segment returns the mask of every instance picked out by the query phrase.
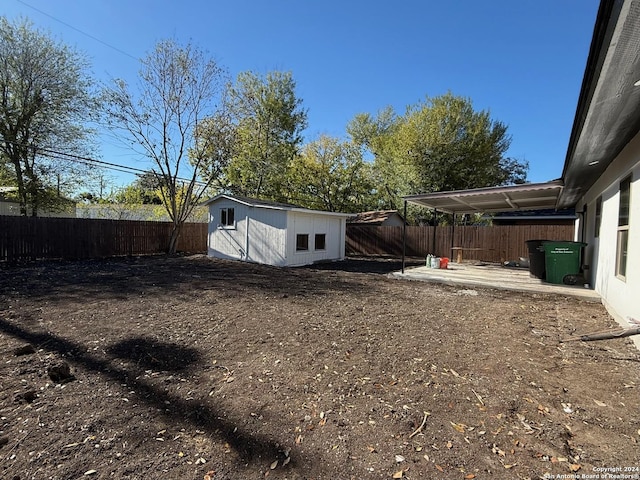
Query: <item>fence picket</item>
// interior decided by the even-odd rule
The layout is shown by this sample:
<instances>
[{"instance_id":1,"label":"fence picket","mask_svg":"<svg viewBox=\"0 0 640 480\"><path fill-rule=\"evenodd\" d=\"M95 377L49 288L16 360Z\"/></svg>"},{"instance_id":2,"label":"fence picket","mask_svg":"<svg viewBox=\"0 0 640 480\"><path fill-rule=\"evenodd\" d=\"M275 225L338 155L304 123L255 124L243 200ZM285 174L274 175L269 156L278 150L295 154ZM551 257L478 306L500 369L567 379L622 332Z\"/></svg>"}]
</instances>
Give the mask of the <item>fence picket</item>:
<instances>
[{"instance_id":1,"label":"fence picket","mask_svg":"<svg viewBox=\"0 0 640 480\"><path fill-rule=\"evenodd\" d=\"M12 261L25 259L48 258L80 259L127 255L139 255L165 253L171 230L171 223L73 218L60 218L0 216L0 261ZM531 239L574 240L574 227L570 225L511 225L507 226L449 226L410 226L406 228L406 255L410 257L423 257L430 253L443 257L453 257L451 246L469 248L464 254L464 259L492 262L500 262L529 256L525 241ZM401 256L403 247L403 227L377 227L347 224L346 233L346 255L376 255ZM186 223L183 227L177 251L192 253L205 253L207 249L207 235L208 227L206 223Z\"/></svg>"},{"instance_id":2,"label":"fence picket","mask_svg":"<svg viewBox=\"0 0 640 480\"><path fill-rule=\"evenodd\" d=\"M173 224L166 222L127 221L75 218L0 216L0 261L11 261L42 258L80 259L127 255L139 255L165 253ZM205 253L207 249L207 235L208 227L206 223L186 223L183 227L177 250L187 253Z\"/></svg>"},{"instance_id":3,"label":"fence picket","mask_svg":"<svg viewBox=\"0 0 640 480\"><path fill-rule=\"evenodd\" d=\"M406 255L410 257L424 257L429 253L442 257L454 257L451 247L465 247L464 259L491 262L501 262L530 256L525 241L530 239L565 240L574 240L574 225L516 225L482 226L470 225L472 226L456 226L454 230L451 226L406 226ZM403 236L403 227L348 225L346 231L346 255L385 255L398 257L402 255ZM435 246L433 241L435 228Z\"/></svg>"}]
</instances>

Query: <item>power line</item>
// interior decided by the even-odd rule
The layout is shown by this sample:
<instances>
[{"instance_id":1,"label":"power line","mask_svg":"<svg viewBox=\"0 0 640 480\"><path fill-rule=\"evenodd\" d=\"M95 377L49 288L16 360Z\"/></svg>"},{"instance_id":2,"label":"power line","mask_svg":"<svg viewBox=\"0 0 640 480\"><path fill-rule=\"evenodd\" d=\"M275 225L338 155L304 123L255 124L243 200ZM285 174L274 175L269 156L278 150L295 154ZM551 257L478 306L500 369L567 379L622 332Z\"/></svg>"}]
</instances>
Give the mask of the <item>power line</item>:
<instances>
[{"instance_id":1,"label":"power line","mask_svg":"<svg viewBox=\"0 0 640 480\"><path fill-rule=\"evenodd\" d=\"M39 150L45 157L55 159L73 161L87 165L93 165L123 173L127 173L139 176L149 173L149 170L145 170L133 167L103 161L92 158L57 151L49 149L41 149ZM31 5L21 0L16 1L65 26L72 29L89 38L113 50L134 60L138 61L140 59L94 36ZM196 180L193 180L194 185L206 187L209 183ZM191 183L193 179L188 179L176 176L173 179L183 182ZM17 142L11 142L17 145Z\"/></svg>"},{"instance_id":2,"label":"power line","mask_svg":"<svg viewBox=\"0 0 640 480\"><path fill-rule=\"evenodd\" d=\"M145 170L133 167L103 161L91 158L48 149L40 149L39 152L44 153L46 157L63 160L72 161L89 165L93 165L112 170L136 175L140 176L149 172L149 170ZM21 0L16 1L63 25L76 31L113 50L134 60L138 61L139 59L128 53L96 37L33 6ZM193 180L175 176L175 180L189 183ZM200 186L207 186L208 183L195 180L194 184ZM19 145L16 141L11 143Z\"/></svg>"},{"instance_id":3,"label":"power line","mask_svg":"<svg viewBox=\"0 0 640 480\"><path fill-rule=\"evenodd\" d=\"M143 174L133 170L133 168L131 167L121 165L113 164L113 166L101 165L95 165L103 168L123 173L132 174L138 176L142 176ZM89 161L85 161L77 159L69 158L68 154L60 155L56 153L52 152L47 152L44 156L51 159L57 159L67 161L73 161L91 166L95 164L95 162Z\"/></svg>"},{"instance_id":4,"label":"power line","mask_svg":"<svg viewBox=\"0 0 640 480\"><path fill-rule=\"evenodd\" d=\"M91 165L97 165L104 168L115 169L119 169L124 172L136 174L144 174L150 172L147 170L113 163L95 159L53 150L49 149L39 149L39 152L46 154L45 156L49 157L54 156L59 159L74 161Z\"/></svg>"},{"instance_id":5,"label":"power line","mask_svg":"<svg viewBox=\"0 0 640 480\"><path fill-rule=\"evenodd\" d=\"M103 168L136 175L140 176L151 172L156 173L152 170L146 170L138 168L100 160L92 158L45 148L39 148L38 153L45 157L55 159L70 161L80 163L91 166L97 166ZM175 176L173 178L178 181L191 183L192 179ZM205 187L209 184L198 180L194 180L194 185ZM26 147L27 145L5 139L6 142L11 143L17 146L21 146Z\"/></svg>"},{"instance_id":6,"label":"power line","mask_svg":"<svg viewBox=\"0 0 640 480\"><path fill-rule=\"evenodd\" d=\"M72 29L89 38L128 57L132 58L134 60L138 61L139 59L128 53L96 37L73 26L43 11L21 0L15 0L18 2L38 12L67 27Z\"/></svg>"},{"instance_id":7,"label":"power line","mask_svg":"<svg viewBox=\"0 0 640 480\"><path fill-rule=\"evenodd\" d=\"M48 155L44 155L50 157L52 155L59 159L64 160L75 161L79 163L83 163L89 165L96 165L104 168L116 170L125 173L131 173L137 175L145 174L149 173L149 170L145 170L133 167L113 163L63 152L61 152L49 149L40 149L39 151ZM175 176L174 179L184 182L191 182L191 179ZM195 180L194 184L201 186L206 186L208 183Z\"/></svg>"}]
</instances>

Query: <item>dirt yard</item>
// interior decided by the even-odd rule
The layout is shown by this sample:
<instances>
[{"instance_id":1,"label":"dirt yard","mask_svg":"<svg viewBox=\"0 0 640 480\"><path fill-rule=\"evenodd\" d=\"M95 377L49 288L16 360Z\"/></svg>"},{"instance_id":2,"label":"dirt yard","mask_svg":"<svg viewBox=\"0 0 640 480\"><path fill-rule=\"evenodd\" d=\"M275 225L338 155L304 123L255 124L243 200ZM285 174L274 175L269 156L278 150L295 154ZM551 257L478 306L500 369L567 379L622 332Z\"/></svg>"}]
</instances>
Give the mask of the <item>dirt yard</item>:
<instances>
[{"instance_id":1,"label":"dirt yard","mask_svg":"<svg viewBox=\"0 0 640 480\"><path fill-rule=\"evenodd\" d=\"M77 262L52 262L0 267L0 478L5 479L365 479L418 479L604 478L608 468L640 478L640 355L629 339L560 343L565 337L617 327L601 305L565 297L450 287L388 278L385 274L398 264L358 259L318 268L280 269L193 256L140 258Z\"/></svg>"}]
</instances>

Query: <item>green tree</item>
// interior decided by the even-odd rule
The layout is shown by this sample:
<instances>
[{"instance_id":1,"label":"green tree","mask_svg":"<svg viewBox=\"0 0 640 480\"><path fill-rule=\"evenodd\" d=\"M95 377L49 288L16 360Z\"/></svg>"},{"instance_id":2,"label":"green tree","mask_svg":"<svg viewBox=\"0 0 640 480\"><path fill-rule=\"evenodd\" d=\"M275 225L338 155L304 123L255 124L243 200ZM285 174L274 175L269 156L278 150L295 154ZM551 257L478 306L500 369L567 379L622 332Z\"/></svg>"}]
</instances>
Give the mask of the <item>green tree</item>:
<instances>
[{"instance_id":1,"label":"green tree","mask_svg":"<svg viewBox=\"0 0 640 480\"><path fill-rule=\"evenodd\" d=\"M407 161L414 165L419 174L421 190L426 192L468 189L525 182L527 165L521 164L505 157L512 139L507 133L507 126L501 122L492 120L488 111L475 111L470 99L455 96L448 93L439 97L429 98L424 102L408 109L403 122L398 129L396 148L399 154L405 154Z\"/></svg>"},{"instance_id":2,"label":"green tree","mask_svg":"<svg viewBox=\"0 0 640 480\"><path fill-rule=\"evenodd\" d=\"M369 209L372 201L372 182L370 165L363 160L360 148L352 142L344 142L328 136L322 136L318 139L304 146L302 153L293 160L288 176L291 195L291 200L295 203L308 208L337 212L356 212Z\"/></svg>"},{"instance_id":3,"label":"green tree","mask_svg":"<svg viewBox=\"0 0 640 480\"><path fill-rule=\"evenodd\" d=\"M372 169L372 177L374 185L373 194L375 198L375 208L386 209L400 209L402 205L401 196L415 192L419 184L414 165L408 161L406 155L398 155L397 141L399 128L404 120L396 114L391 107L386 107L374 117L367 113L359 114L352 119L347 126L347 131L353 142L361 146L365 155L369 156L373 164Z\"/></svg>"},{"instance_id":4,"label":"green tree","mask_svg":"<svg viewBox=\"0 0 640 480\"><path fill-rule=\"evenodd\" d=\"M141 187L134 182L134 183L125 186L116 192L113 197L116 203L120 204L137 205L163 205L162 198L161 199L160 189L154 190L149 190Z\"/></svg>"},{"instance_id":5,"label":"green tree","mask_svg":"<svg viewBox=\"0 0 640 480\"><path fill-rule=\"evenodd\" d=\"M0 160L0 187L17 187L17 183L15 177L15 171L11 167L11 163L6 159L4 160ZM2 156L0 153L0 157Z\"/></svg>"},{"instance_id":6,"label":"green tree","mask_svg":"<svg viewBox=\"0 0 640 480\"><path fill-rule=\"evenodd\" d=\"M401 119L396 114L392 107L388 106L379 111L375 117L368 113L363 113L357 114L348 124L346 130L351 139L354 143L363 147L376 156L385 149L385 144L388 139L392 138Z\"/></svg>"},{"instance_id":7,"label":"green tree","mask_svg":"<svg viewBox=\"0 0 640 480\"><path fill-rule=\"evenodd\" d=\"M77 194L75 198L78 201L87 204L102 204L113 203L114 199L113 196L114 188L113 186L114 178L108 174L98 171L89 182L83 185L86 189Z\"/></svg>"},{"instance_id":8,"label":"green tree","mask_svg":"<svg viewBox=\"0 0 640 480\"><path fill-rule=\"evenodd\" d=\"M197 127L195 134L197 148L188 152L191 157L196 151L200 152L201 160L199 166L202 178L212 178L209 195L213 196L220 191L230 190L226 173L231 160L235 154L237 134L237 129L228 110L228 101L222 100L221 108L212 115L202 120Z\"/></svg>"},{"instance_id":9,"label":"green tree","mask_svg":"<svg viewBox=\"0 0 640 480\"><path fill-rule=\"evenodd\" d=\"M37 216L39 210L44 207L54 209L65 204L60 194L70 191L87 173L88 168L69 160L55 152L82 154L90 149L92 133L86 122L95 116L98 105L91 93L92 81L88 74L88 63L83 55L66 45L53 39L47 34L34 28L28 20L21 20L11 23L4 17L0 18L0 161L11 168L17 188L21 214Z\"/></svg>"},{"instance_id":10,"label":"green tree","mask_svg":"<svg viewBox=\"0 0 640 480\"><path fill-rule=\"evenodd\" d=\"M517 183L522 183L526 180L527 164L505 156L511 141L506 125L491 118L488 111L475 111L470 99L448 93L440 97L430 98L414 106L410 106L402 117L396 117L387 109L375 119L367 116L356 117L350 126L349 131L353 138L369 150L374 157L374 165L379 181L380 202L389 208L400 208L402 204L401 197L408 194L467 189Z\"/></svg>"},{"instance_id":11,"label":"green tree","mask_svg":"<svg viewBox=\"0 0 640 480\"><path fill-rule=\"evenodd\" d=\"M287 171L291 162L298 152L302 141L301 133L307 127L307 113L302 107L302 102L296 95L295 89L296 85L291 73L275 71L261 77L251 72L246 72L239 74L236 83L228 88L228 119L232 125L224 134L224 138L230 139L230 150L231 156L224 168L224 182L227 189L236 194L283 201L287 199L286 181ZM219 120L218 131L228 123Z\"/></svg>"},{"instance_id":12,"label":"green tree","mask_svg":"<svg viewBox=\"0 0 640 480\"><path fill-rule=\"evenodd\" d=\"M142 174L133 182L123 188L115 194L115 199L117 203L132 204L157 205L163 205L161 190L162 178L153 172L147 172Z\"/></svg>"},{"instance_id":13,"label":"green tree","mask_svg":"<svg viewBox=\"0 0 640 480\"><path fill-rule=\"evenodd\" d=\"M118 79L112 87L105 90L105 97L108 107L107 111L111 127L116 130L123 131L136 150L151 160L154 165L154 173L158 176L160 196L173 225L168 247L168 253L175 253L179 236L185 221L189 218L207 188L214 181L211 176L199 178L206 170L201 167L205 164L206 140L197 139L195 135L202 120L215 112L215 103L226 77L224 70L201 50L191 44L181 45L172 40L165 40L158 43L142 62L139 79L138 91L134 94L124 81Z\"/></svg>"}]
</instances>

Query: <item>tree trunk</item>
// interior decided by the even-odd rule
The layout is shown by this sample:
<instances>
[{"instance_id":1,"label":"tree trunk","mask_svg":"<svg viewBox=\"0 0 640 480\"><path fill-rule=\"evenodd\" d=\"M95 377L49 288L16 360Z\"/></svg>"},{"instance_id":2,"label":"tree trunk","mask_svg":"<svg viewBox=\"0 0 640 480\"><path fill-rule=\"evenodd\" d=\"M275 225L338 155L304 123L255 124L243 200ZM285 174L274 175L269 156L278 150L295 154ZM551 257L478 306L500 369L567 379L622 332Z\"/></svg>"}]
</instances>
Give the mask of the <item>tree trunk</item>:
<instances>
[{"instance_id":1,"label":"tree trunk","mask_svg":"<svg viewBox=\"0 0 640 480\"><path fill-rule=\"evenodd\" d=\"M177 250L178 241L181 233L182 225L184 224L174 222L169 241L168 249L167 253L170 255L176 254Z\"/></svg>"},{"instance_id":2,"label":"tree trunk","mask_svg":"<svg viewBox=\"0 0 640 480\"><path fill-rule=\"evenodd\" d=\"M19 160L13 160L12 162L14 167L18 188L18 195L20 210L20 215L26 217L28 214L27 206L28 208L28 198L25 185L20 162Z\"/></svg>"}]
</instances>

